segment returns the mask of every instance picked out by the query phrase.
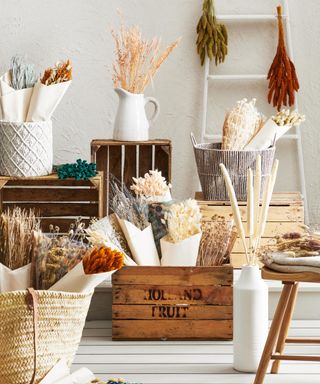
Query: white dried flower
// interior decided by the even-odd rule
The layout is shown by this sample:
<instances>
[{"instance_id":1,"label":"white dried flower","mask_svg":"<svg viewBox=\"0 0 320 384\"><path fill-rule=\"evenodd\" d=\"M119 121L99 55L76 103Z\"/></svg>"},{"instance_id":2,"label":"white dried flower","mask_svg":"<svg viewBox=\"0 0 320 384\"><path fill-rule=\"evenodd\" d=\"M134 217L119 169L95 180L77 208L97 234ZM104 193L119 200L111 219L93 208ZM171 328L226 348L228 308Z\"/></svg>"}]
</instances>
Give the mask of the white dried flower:
<instances>
[{"instance_id":1,"label":"white dried flower","mask_svg":"<svg viewBox=\"0 0 320 384\"><path fill-rule=\"evenodd\" d=\"M196 234L201 232L201 216L200 209L195 199L187 199L185 201L171 205L167 212L165 214L165 218L167 226L168 233L167 237L169 241L176 243L192 236Z\"/></svg>"},{"instance_id":2,"label":"white dried flower","mask_svg":"<svg viewBox=\"0 0 320 384\"><path fill-rule=\"evenodd\" d=\"M274 116L272 116L272 120L279 126L283 126L287 125L292 126L298 126L303 122L305 121L305 115L303 115L299 114L297 110L291 111L289 110L291 109L284 109L280 111Z\"/></svg>"},{"instance_id":3,"label":"white dried flower","mask_svg":"<svg viewBox=\"0 0 320 384\"><path fill-rule=\"evenodd\" d=\"M151 170L142 177L136 178L133 177L134 184L129 188L134 191L137 196L142 197L159 196L163 196L167 194L170 190L171 184L167 183L165 177L163 177L161 171L155 170Z\"/></svg>"}]
</instances>

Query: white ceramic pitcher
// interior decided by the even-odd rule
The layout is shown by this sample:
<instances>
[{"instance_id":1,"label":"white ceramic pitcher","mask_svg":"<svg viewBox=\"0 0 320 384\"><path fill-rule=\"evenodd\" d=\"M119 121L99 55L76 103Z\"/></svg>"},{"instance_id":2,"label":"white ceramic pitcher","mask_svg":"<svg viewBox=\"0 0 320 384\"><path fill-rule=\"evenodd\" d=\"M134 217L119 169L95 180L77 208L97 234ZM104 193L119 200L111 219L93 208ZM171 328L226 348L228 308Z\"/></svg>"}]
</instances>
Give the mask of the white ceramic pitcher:
<instances>
[{"instance_id":1,"label":"white ceramic pitcher","mask_svg":"<svg viewBox=\"0 0 320 384\"><path fill-rule=\"evenodd\" d=\"M158 101L152 97L144 97L144 94L137 94L131 93L121 88L114 88L119 97L119 103L114 125L114 129L113 136L114 140L127 141L145 141L149 139L149 131L150 125L155 121L158 116L160 109ZM149 102L155 105L154 112L150 119L147 119L145 108L145 105Z\"/></svg>"}]
</instances>

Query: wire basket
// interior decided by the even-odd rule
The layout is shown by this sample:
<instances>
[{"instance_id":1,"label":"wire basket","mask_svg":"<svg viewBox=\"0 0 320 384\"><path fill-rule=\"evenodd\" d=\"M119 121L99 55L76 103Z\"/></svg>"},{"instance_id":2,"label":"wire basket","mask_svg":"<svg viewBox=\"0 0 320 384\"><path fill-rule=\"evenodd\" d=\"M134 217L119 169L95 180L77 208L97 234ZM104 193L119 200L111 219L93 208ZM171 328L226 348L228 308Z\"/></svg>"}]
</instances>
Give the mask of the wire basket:
<instances>
[{"instance_id":1,"label":"wire basket","mask_svg":"<svg viewBox=\"0 0 320 384\"><path fill-rule=\"evenodd\" d=\"M27 291L17 291L0 294L0 383L13 384L37 384L60 359L64 358L70 367L73 360L80 341L91 299L92 293L88 294L47 291L35 291L31 289Z\"/></svg>"},{"instance_id":2,"label":"wire basket","mask_svg":"<svg viewBox=\"0 0 320 384\"><path fill-rule=\"evenodd\" d=\"M271 174L272 167L275 151L275 146L271 147L265 150L243 150L239 151L225 150L221 150L221 143L204 143L198 144L192 134L191 136L197 167L199 177L202 189L204 200L213 201L225 201L229 200L223 176L219 164L223 163L228 171L238 200L244 202L247 198L247 171L249 167L255 172L257 154L261 154L261 192L267 176Z\"/></svg>"}]
</instances>

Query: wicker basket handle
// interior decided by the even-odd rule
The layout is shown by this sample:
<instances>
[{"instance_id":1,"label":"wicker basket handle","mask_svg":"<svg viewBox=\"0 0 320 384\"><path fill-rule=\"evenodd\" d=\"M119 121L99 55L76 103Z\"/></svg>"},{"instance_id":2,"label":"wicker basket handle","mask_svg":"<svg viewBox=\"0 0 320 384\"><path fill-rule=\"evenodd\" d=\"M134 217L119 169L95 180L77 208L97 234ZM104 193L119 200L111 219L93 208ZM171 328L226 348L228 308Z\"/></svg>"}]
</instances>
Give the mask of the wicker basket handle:
<instances>
[{"instance_id":1,"label":"wicker basket handle","mask_svg":"<svg viewBox=\"0 0 320 384\"><path fill-rule=\"evenodd\" d=\"M39 332L38 325L38 297L36 291L32 288L28 288L27 291L28 292L26 298L27 304L29 309L32 310L33 320L34 346L34 370L30 383L31 384L35 383L37 366L37 352L38 336Z\"/></svg>"},{"instance_id":2,"label":"wicker basket handle","mask_svg":"<svg viewBox=\"0 0 320 384\"><path fill-rule=\"evenodd\" d=\"M194 147L198 146L197 145L197 143L194 135L191 131L190 135L191 141Z\"/></svg>"}]
</instances>

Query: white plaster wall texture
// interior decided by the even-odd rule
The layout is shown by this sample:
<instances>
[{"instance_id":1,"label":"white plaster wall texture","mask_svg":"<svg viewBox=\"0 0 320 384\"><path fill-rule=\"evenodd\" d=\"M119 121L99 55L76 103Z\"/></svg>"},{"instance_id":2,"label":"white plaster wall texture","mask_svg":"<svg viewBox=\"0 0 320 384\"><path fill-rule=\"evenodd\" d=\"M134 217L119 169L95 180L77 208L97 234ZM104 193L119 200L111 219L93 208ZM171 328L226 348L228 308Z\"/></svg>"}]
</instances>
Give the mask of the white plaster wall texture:
<instances>
[{"instance_id":1,"label":"white plaster wall texture","mask_svg":"<svg viewBox=\"0 0 320 384\"><path fill-rule=\"evenodd\" d=\"M198 181L189 134L193 131L200 138L202 102L203 74L195 49L195 27L201 12L202 0L18 0L0 0L0 69L3 73L8 66L11 56L17 53L26 53L31 61L35 62L39 72L59 59L70 58L74 64L74 82L54 115L54 150L56 163L73 161L79 157L90 159L90 141L95 138L111 138L113 121L117 105L117 98L113 90L111 74L114 47L110 30L119 26L118 8L122 11L127 23L140 25L146 36L161 35L164 45L182 35L181 44L162 67L154 82L154 87L149 87L147 94L157 97L161 105L161 114L151 130L151 138L170 138L173 142L174 153L173 168L174 194L179 198L192 196L198 187ZM296 67L301 85L299 96L299 109L307 115L307 121L302 128L302 134L310 215L313 222L317 222L320 211L318 196L320 188L319 163L320 111L317 107L320 91L320 74L318 67L320 52L318 41L320 30L318 19L320 15L320 2L315 0L290 0L291 25ZM213 73L265 73L271 63L277 44L276 22L252 23L233 23L228 23L230 38L230 52L225 64L217 68L212 67ZM266 102L266 82L252 82L244 84L238 83L211 84L209 91L208 127L214 132L220 132L225 111L233 105L236 100L245 97L256 97L259 109L267 115L273 112ZM277 190L296 190L300 187L296 159L296 146L292 143L283 141L278 147L277 155L281 162ZM278 1L271 0L216 0L217 13L273 13Z\"/></svg>"}]
</instances>

